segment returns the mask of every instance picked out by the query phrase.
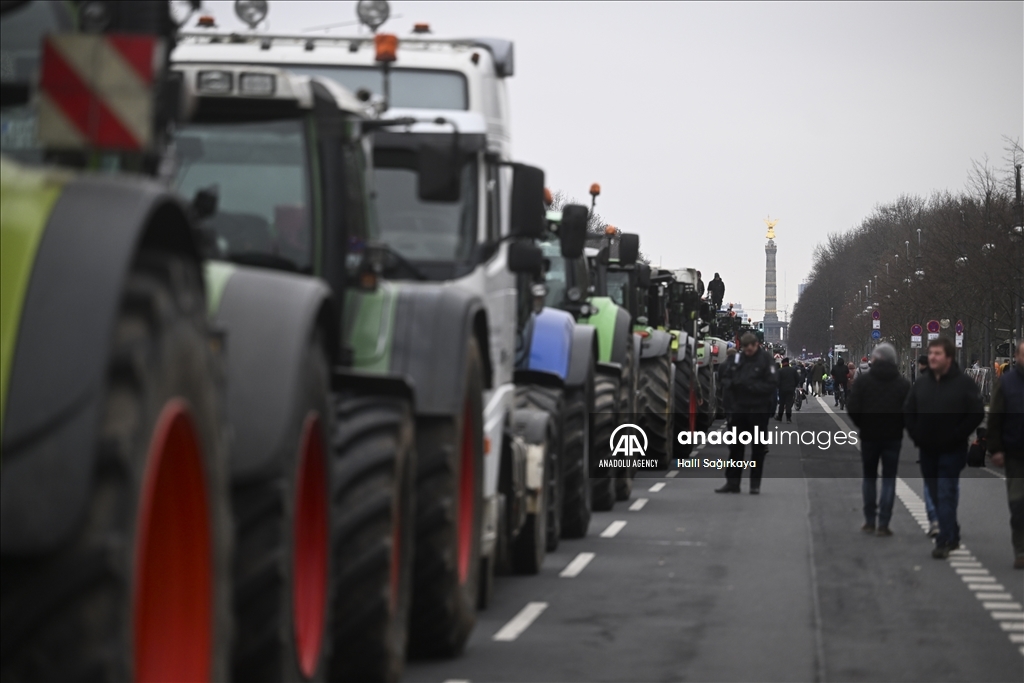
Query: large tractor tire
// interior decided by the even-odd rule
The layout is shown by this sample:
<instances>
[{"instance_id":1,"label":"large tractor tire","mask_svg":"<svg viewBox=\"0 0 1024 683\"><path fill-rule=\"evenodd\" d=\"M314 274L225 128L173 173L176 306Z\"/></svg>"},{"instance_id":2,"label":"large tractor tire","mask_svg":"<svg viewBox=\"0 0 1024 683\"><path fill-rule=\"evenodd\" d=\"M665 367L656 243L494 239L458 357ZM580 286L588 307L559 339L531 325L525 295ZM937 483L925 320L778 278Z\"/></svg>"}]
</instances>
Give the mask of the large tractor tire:
<instances>
[{"instance_id":1,"label":"large tractor tire","mask_svg":"<svg viewBox=\"0 0 1024 683\"><path fill-rule=\"evenodd\" d=\"M554 424L558 417L545 413L547 425L545 442L541 446L543 450L543 470L541 479L546 485L542 486L536 502L536 512L528 512L526 521L519 533L512 542L510 551L512 568L516 574L527 575L537 575L540 571L548 545L547 536L548 526L547 522L549 505L547 498L550 490L550 469L558 464L550 455L555 442L556 434Z\"/></svg>"},{"instance_id":2,"label":"large tractor tire","mask_svg":"<svg viewBox=\"0 0 1024 683\"><path fill-rule=\"evenodd\" d=\"M550 458L553 462L546 470L549 486L546 496L546 549L550 552L556 550L562 533L563 503L565 492L562 435L560 425L563 420L564 400L562 390L558 389L533 385L516 387L516 409L537 409L551 416L553 434L549 441L549 450Z\"/></svg>"},{"instance_id":3,"label":"large tractor tire","mask_svg":"<svg viewBox=\"0 0 1024 683\"><path fill-rule=\"evenodd\" d=\"M593 454L606 453L610 457L608 446L612 432L618 424L619 410L621 404L620 383L617 378L603 374L598 374L595 384L595 400ZM617 468L608 468L607 471L599 472L602 476L592 478L590 483L592 509L598 511L607 511L612 509L617 498L617 490L620 479L617 475ZM631 485L633 479L625 477Z\"/></svg>"},{"instance_id":4,"label":"large tractor tire","mask_svg":"<svg viewBox=\"0 0 1024 683\"><path fill-rule=\"evenodd\" d=\"M302 367L302 385L293 409L288 440L295 448L283 450L273 468L232 484L232 501L235 520L234 595L236 634L232 668L235 680L256 681L326 680L333 619L329 606L334 595L336 570L330 553L336 528L331 519L331 456L329 448L333 412L329 384L329 363L319 334L308 343Z\"/></svg>"},{"instance_id":5,"label":"large tractor tire","mask_svg":"<svg viewBox=\"0 0 1024 683\"><path fill-rule=\"evenodd\" d=\"M712 365L698 367L697 377L703 399L698 409L697 420L697 430L706 432L710 430L714 422L717 409L716 404L715 378Z\"/></svg>"},{"instance_id":6,"label":"large tractor tire","mask_svg":"<svg viewBox=\"0 0 1024 683\"><path fill-rule=\"evenodd\" d=\"M672 454L673 438L673 409L672 400L674 390L672 380L672 366L669 354L652 358L642 359L639 380L638 405L638 416L641 422L640 426L648 436L649 442L648 455L657 459L659 468L667 468Z\"/></svg>"},{"instance_id":7,"label":"large tractor tire","mask_svg":"<svg viewBox=\"0 0 1024 683\"><path fill-rule=\"evenodd\" d=\"M228 680L231 627L231 538L222 362L211 347L200 273L195 263L176 256L147 250L139 254L128 276L113 331L97 441L92 445L94 462L90 503L76 533L62 548L42 556L2 558L2 627L0 637L0 676L5 680Z\"/></svg>"},{"instance_id":8,"label":"large tractor tire","mask_svg":"<svg viewBox=\"0 0 1024 683\"><path fill-rule=\"evenodd\" d=\"M410 624L410 652L415 656L455 656L461 652L475 624L480 575L480 543L482 514L483 440L483 381L481 356L476 340L467 341L462 410L457 418L422 418L418 420L416 440L418 463L416 502L416 548L413 579L413 603Z\"/></svg>"},{"instance_id":9,"label":"large tractor tire","mask_svg":"<svg viewBox=\"0 0 1024 683\"><path fill-rule=\"evenodd\" d=\"M635 368L634 346L630 343L626 345L626 356L619 385L619 394L620 398L618 420L622 420L624 416L634 416L637 411L637 378ZM614 486L616 499L622 501L630 499L632 491L632 483L635 472L633 468L614 468Z\"/></svg>"},{"instance_id":10,"label":"large tractor tire","mask_svg":"<svg viewBox=\"0 0 1024 683\"><path fill-rule=\"evenodd\" d=\"M592 506L588 465L593 434L590 414L594 411L595 380L592 366L582 386L566 390L564 418L562 429L562 477L564 481L564 495L562 505L562 537L567 538L582 538L586 536L590 523Z\"/></svg>"},{"instance_id":11,"label":"large tractor tire","mask_svg":"<svg viewBox=\"0 0 1024 683\"><path fill-rule=\"evenodd\" d=\"M696 382L692 354L688 347L683 359L677 363L673 384L674 390L675 426L677 430L685 429L692 432L696 429L700 398L699 384ZM686 458L692 451L692 444L682 445L674 440L673 445L673 457L678 458Z\"/></svg>"},{"instance_id":12,"label":"large tractor tire","mask_svg":"<svg viewBox=\"0 0 1024 683\"><path fill-rule=\"evenodd\" d=\"M335 401L335 428L331 445L334 489L331 496L332 518L338 530L331 552L337 577L333 607L334 623L330 681L399 681L405 660L412 593L412 576L415 536L415 479L414 422L409 401L400 397L350 396Z\"/></svg>"}]
</instances>

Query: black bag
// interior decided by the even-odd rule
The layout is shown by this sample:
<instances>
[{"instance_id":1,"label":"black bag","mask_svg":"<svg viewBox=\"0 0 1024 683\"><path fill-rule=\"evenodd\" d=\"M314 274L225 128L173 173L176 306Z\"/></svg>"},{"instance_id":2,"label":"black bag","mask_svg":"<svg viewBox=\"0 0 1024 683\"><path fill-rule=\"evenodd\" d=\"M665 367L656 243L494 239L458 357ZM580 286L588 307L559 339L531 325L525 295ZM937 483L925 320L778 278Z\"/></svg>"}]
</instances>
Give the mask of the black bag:
<instances>
[{"instance_id":1,"label":"black bag","mask_svg":"<svg viewBox=\"0 0 1024 683\"><path fill-rule=\"evenodd\" d=\"M977 428L977 437L970 445L967 457L967 466L975 468L985 467L985 456L987 445L986 432L986 428Z\"/></svg>"}]
</instances>

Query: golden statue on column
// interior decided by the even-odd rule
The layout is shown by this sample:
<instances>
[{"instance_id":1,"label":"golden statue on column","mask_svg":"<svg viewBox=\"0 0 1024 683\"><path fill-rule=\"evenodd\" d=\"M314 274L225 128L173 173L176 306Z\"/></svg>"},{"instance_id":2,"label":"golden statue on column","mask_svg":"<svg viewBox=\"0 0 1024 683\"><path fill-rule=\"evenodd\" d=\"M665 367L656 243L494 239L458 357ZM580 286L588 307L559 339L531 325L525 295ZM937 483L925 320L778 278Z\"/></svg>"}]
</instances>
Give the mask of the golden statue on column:
<instances>
[{"instance_id":1,"label":"golden statue on column","mask_svg":"<svg viewBox=\"0 0 1024 683\"><path fill-rule=\"evenodd\" d=\"M774 240L775 236L774 227L779 221L779 219L772 219L770 217L763 219L768 227L766 238L770 240Z\"/></svg>"}]
</instances>

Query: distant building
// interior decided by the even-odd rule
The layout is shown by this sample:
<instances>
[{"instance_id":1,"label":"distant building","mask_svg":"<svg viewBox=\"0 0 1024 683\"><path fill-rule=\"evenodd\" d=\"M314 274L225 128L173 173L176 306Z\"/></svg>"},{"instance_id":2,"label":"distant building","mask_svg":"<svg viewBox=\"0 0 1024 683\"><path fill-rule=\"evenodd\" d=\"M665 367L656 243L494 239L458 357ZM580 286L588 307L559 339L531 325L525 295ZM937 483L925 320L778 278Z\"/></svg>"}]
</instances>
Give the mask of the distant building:
<instances>
[{"instance_id":1,"label":"distant building","mask_svg":"<svg viewBox=\"0 0 1024 683\"><path fill-rule=\"evenodd\" d=\"M810 282L803 282L799 284L798 285L798 299L801 297L807 287L809 286Z\"/></svg>"}]
</instances>

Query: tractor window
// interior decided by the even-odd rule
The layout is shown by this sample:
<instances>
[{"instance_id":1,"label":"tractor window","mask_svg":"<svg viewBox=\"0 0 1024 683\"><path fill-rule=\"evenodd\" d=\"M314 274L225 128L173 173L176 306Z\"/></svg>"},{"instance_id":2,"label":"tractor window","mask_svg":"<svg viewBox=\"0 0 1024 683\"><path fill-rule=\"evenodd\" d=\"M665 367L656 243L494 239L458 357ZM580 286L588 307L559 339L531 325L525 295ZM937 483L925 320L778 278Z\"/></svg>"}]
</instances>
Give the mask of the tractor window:
<instances>
[{"instance_id":1,"label":"tractor window","mask_svg":"<svg viewBox=\"0 0 1024 683\"><path fill-rule=\"evenodd\" d=\"M311 225L306 143L301 119L278 121L188 125L180 130L175 141L177 161L176 186L182 195L191 199L199 190L214 188L218 197L217 212L202 222L216 245L215 256L243 263L303 272L312 272L312 254L313 232Z\"/></svg>"},{"instance_id":2,"label":"tractor window","mask_svg":"<svg viewBox=\"0 0 1024 683\"><path fill-rule=\"evenodd\" d=\"M421 200L418 194L417 156L413 150L377 150L374 155L374 178L379 238L403 258L420 266L419 270L431 278L448 279L453 276L452 266L472 266L476 253L478 217L478 166L472 157L467 157L462 165L460 199L454 202Z\"/></svg>"},{"instance_id":3,"label":"tractor window","mask_svg":"<svg viewBox=\"0 0 1024 683\"><path fill-rule=\"evenodd\" d=\"M561 307L565 301L568 284L568 273L566 267L566 260L562 257L558 242L542 242L540 246L545 260L546 270L545 281L547 288L547 294L545 300L545 305L551 307Z\"/></svg>"},{"instance_id":4,"label":"tractor window","mask_svg":"<svg viewBox=\"0 0 1024 683\"><path fill-rule=\"evenodd\" d=\"M617 305L628 308L628 289L630 285L629 273L626 271L608 271L606 276L607 282L607 294Z\"/></svg>"}]
</instances>

